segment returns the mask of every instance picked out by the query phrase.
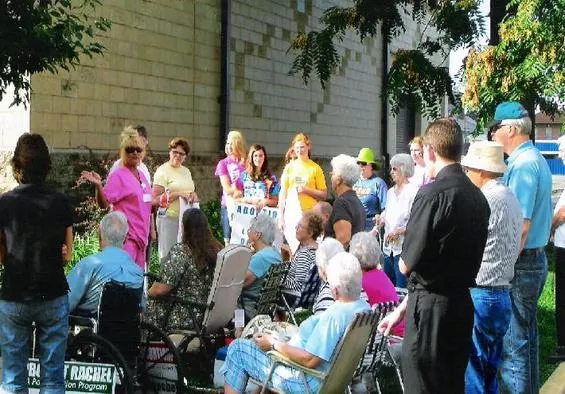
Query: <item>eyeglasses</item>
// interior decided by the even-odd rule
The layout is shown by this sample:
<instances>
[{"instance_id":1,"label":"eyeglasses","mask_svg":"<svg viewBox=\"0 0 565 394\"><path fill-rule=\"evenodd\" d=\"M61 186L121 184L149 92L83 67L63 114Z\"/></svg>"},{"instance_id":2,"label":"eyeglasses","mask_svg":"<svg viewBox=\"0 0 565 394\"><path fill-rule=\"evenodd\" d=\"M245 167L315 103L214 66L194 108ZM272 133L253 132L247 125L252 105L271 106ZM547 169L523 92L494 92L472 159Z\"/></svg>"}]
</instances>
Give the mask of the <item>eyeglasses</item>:
<instances>
[{"instance_id":1,"label":"eyeglasses","mask_svg":"<svg viewBox=\"0 0 565 394\"><path fill-rule=\"evenodd\" d=\"M366 166L369 164L366 162L359 161L356 163L360 166Z\"/></svg>"},{"instance_id":2,"label":"eyeglasses","mask_svg":"<svg viewBox=\"0 0 565 394\"><path fill-rule=\"evenodd\" d=\"M127 154L131 154L135 152L140 153L143 151L143 148L140 147L128 146L124 149Z\"/></svg>"},{"instance_id":3,"label":"eyeglasses","mask_svg":"<svg viewBox=\"0 0 565 394\"><path fill-rule=\"evenodd\" d=\"M169 151L174 155L176 155L182 157L186 156L186 153L174 150Z\"/></svg>"}]
</instances>

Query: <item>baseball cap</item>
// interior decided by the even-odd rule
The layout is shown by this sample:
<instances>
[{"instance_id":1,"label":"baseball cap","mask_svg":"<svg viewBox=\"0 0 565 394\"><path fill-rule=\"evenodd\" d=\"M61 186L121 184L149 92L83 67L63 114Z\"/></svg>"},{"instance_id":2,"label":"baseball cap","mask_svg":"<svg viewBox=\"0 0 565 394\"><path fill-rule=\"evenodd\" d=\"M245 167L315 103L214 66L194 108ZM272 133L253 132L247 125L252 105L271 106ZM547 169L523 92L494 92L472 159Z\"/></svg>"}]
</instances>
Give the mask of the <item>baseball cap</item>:
<instances>
[{"instance_id":1,"label":"baseball cap","mask_svg":"<svg viewBox=\"0 0 565 394\"><path fill-rule=\"evenodd\" d=\"M494 119L487 123L486 126L488 128L501 124L504 120L524 118L529 116L527 111L519 102L513 101L510 101L501 103L497 106L495 112Z\"/></svg>"}]
</instances>

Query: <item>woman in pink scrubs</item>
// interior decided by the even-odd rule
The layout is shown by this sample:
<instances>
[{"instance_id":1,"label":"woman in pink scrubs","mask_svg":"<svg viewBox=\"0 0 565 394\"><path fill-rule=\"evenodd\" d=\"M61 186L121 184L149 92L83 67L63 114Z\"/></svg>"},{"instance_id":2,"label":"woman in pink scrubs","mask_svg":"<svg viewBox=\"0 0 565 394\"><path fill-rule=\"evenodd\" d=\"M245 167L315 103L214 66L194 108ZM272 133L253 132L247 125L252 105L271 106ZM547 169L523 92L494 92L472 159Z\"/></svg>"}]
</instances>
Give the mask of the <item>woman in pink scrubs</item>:
<instances>
[{"instance_id":1,"label":"woman in pink scrubs","mask_svg":"<svg viewBox=\"0 0 565 394\"><path fill-rule=\"evenodd\" d=\"M81 179L94 185L98 204L103 207L111 204L112 210L123 212L127 217L129 229L123 247L137 265L145 271L146 265L146 249L148 240L151 209L151 186L141 171L137 167L141 160L144 146L137 133L122 133L122 139L120 147L120 154L122 165L112 172L103 187L100 175L92 171L82 171Z\"/></svg>"}]
</instances>

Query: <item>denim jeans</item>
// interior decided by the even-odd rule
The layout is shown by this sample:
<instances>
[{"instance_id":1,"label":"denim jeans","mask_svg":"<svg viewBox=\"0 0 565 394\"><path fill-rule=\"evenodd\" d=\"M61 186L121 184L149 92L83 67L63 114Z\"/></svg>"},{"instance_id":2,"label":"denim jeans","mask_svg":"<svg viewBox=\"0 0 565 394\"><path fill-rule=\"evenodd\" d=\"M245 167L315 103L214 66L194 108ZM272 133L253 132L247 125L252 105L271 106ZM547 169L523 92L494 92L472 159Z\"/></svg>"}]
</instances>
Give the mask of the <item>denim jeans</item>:
<instances>
[{"instance_id":1,"label":"denim jeans","mask_svg":"<svg viewBox=\"0 0 565 394\"><path fill-rule=\"evenodd\" d=\"M471 296L474 307L474 320L471 352L465 375L465 394L498 393L497 372L502 356L503 339L509 327L512 309L509 290L501 288L471 288Z\"/></svg>"},{"instance_id":2,"label":"denim jeans","mask_svg":"<svg viewBox=\"0 0 565 394\"><path fill-rule=\"evenodd\" d=\"M220 212L220 217L224 240L228 240L228 243L231 238L231 227L229 221L229 216L227 208L228 207L222 206Z\"/></svg>"},{"instance_id":3,"label":"denim jeans","mask_svg":"<svg viewBox=\"0 0 565 394\"><path fill-rule=\"evenodd\" d=\"M41 384L40 393L49 394L64 394L65 390L64 379L64 363L67 337L68 333L68 317L69 311L68 294L54 299L45 301L15 302L0 300L0 343L3 361L3 376L1 392L18 393L27 393L27 362L30 355L30 339L32 328L32 323L35 322L37 339L39 347L40 375Z\"/></svg>"},{"instance_id":4,"label":"denim jeans","mask_svg":"<svg viewBox=\"0 0 565 394\"><path fill-rule=\"evenodd\" d=\"M400 254L395 256L385 256L384 261L384 271L387 275L395 287L406 288L407 284L407 280L405 275L400 272L399 267L399 262Z\"/></svg>"},{"instance_id":5,"label":"denim jeans","mask_svg":"<svg viewBox=\"0 0 565 394\"><path fill-rule=\"evenodd\" d=\"M547 259L543 249L539 249L537 253L527 255L521 254L515 265L515 275L512 281L511 295L512 315L509 328L504 338L503 349L503 358L501 366L500 390L504 393L518 393L522 394L539 393L539 356L537 318L537 305L547 274Z\"/></svg>"}]
</instances>

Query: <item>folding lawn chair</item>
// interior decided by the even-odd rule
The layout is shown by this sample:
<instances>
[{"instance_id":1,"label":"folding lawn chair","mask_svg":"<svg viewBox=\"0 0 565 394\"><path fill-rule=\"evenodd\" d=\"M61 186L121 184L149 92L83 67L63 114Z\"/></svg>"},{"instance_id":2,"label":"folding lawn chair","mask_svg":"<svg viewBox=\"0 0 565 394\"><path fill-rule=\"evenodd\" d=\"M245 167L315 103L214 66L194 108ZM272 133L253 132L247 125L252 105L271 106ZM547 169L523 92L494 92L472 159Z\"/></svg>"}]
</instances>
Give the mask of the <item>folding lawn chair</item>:
<instances>
[{"instance_id":1,"label":"folding lawn chair","mask_svg":"<svg viewBox=\"0 0 565 394\"><path fill-rule=\"evenodd\" d=\"M175 301L193 308L200 308L204 313L201 325L192 317L195 324L195 330L171 330L168 335L178 348L182 358L189 362L188 369L192 366L201 366L208 372L212 373L216 350L224 344L223 340L225 335L224 329L233 317L241 291L251 256L251 248L239 245L229 245L218 253L215 271L212 284L207 303L203 304L176 297Z\"/></svg>"},{"instance_id":2,"label":"folding lawn chair","mask_svg":"<svg viewBox=\"0 0 565 394\"><path fill-rule=\"evenodd\" d=\"M299 294L292 292L288 292L282 291L282 299L285 307L294 325L298 325L294 313L297 308L305 309L311 309L319 292L320 280L316 264L315 263L311 265L308 277Z\"/></svg>"},{"instance_id":3,"label":"folding lawn chair","mask_svg":"<svg viewBox=\"0 0 565 394\"><path fill-rule=\"evenodd\" d=\"M317 393L342 393L347 389L354 375L355 369L365 350L369 339L377 323L380 316L378 312L372 311L365 312L356 314L333 353L330 362L329 369L325 372L307 368L286 358L281 354L275 351L271 351L267 352L273 363L262 385L262 394L268 389L276 392L280 392L270 386L271 377L275 369L279 365L284 365L298 370L302 377L304 384L304 391L309 393L309 388L306 382L305 375L310 375L316 377L322 381L318 389Z\"/></svg>"},{"instance_id":4,"label":"folding lawn chair","mask_svg":"<svg viewBox=\"0 0 565 394\"><path fill-rule=\"evenodd\" d=\"M281 290L284 284L289 268L287 263L272 264L271 266L265 275L256 305L256 315L266 314L272 316L276 311L281 299ZM250 319L255 316L249 316Z\"/></svg>"}]
</instances>

